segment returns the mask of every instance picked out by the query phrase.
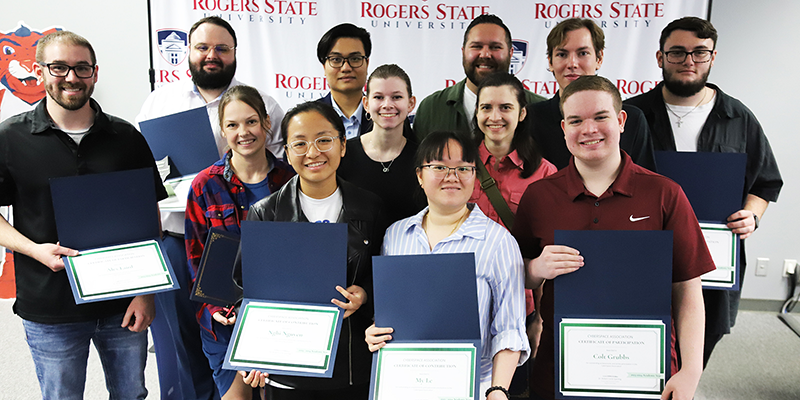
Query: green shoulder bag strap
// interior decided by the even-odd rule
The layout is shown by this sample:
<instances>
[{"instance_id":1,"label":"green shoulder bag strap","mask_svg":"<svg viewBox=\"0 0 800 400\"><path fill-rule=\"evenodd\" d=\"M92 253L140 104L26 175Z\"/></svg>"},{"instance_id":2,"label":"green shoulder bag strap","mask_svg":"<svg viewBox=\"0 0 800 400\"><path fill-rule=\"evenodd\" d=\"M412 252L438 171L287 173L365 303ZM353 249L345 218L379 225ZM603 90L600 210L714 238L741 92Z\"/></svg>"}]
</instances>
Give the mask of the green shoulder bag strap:
<instances>
[{"instance_id":1,"label":"green shoulder bag strap","mask_svg":"<svg viewBox=\"0 0 800 400\"><path fill-rule=\"evenodd\" d=\"M487 195L491 203L506 227L510 231L513 227L514 219L514 215L504 198L502 196L497 186L496 182L491 176L482 161L480 160L476 163L477 171L477 176L480 182L480 186Z\"/></svg>"}]
</instances>

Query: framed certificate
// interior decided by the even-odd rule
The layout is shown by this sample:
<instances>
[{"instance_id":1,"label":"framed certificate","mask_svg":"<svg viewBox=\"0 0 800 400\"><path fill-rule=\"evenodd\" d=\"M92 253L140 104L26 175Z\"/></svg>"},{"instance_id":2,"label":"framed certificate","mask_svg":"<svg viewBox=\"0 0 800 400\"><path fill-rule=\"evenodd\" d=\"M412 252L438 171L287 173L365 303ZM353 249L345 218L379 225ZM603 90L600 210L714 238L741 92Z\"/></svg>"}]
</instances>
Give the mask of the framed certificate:
<instances>
[{"instance_id":1,"label":"framed certificate","mask_svg":"<svg viewBox=\"0 0 800 400\"><path fill-rule=\"evenodd\" d=\"M232 339L227 350L224 365L225 369L248 370L254 369L274 374L322 377L331 377L342 320L341 310L335 306L260 301L245 299L235 325Z\"/></svg>"},{"instance_id":2,"label":"framed certificate","mask_svg":"<svg viewBox=\"0 0 800 400\"><path fill-rule=\"evenodd\" d=\"M665 324L660 320L586 319L573 319L563 318L559 324L560 334L559 351L558 356L561 360L558 376L559 390L566 396L606 397L621 398L660 398L666 379L666 367L665 348L667 337Z\"/></svg>"},{"instance_id":3,"label":"framed certificate","mask_svg":"<svg viewBox=\"0 0 800 400\"><path fill-rule=\"evenodd\" d=\"M162 253L159 242L152 240L81 251L78 256L63 256L68 277L77 304L108 299L127 297L173 289L175 284L169 267Z\"/></svg>"},{"instance_id":4,"label":"framed certificate","mask_svg":"<svg viewBox=\"0 0 800 400\"><path fill-rule=\"evenodd\" d=\"M424 400L456 399L461 400L473 400L475 395L475 372L477 351L473 343L431 343L416 342L412 343L389 343L378 352L377 358L376 375L372 383L375 400L403 400L407 399Z\"/></svg>"},{"instance_id":5,"label":"framed certificate","mask_svg":"<svg viewBox=\"0 0 800 400\"><path fill-rule=\"evenodd\" d=\"M707 273L701 276L701 280L704 288L739 290L739 262L740 258L739 249L739 235L732 232L725 224L701 222L700 226L704 236L707 246L716 266L716 270Z\"/></svg>"}]
</instances>

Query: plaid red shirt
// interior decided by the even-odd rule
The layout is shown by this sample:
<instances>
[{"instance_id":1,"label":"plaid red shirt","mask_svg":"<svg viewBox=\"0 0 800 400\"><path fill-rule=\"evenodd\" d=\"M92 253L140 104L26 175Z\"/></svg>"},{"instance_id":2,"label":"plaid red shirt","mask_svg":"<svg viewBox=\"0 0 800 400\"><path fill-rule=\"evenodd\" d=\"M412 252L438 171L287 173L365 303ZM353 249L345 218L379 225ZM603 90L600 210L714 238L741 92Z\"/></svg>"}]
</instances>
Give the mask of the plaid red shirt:
<instances>
[{"instance_id":1,"label":"plaid red shirt","mask_svg":"<svg viewBox=\"0 0 800 400\"><path fill-rule=\"evenodd\" d=\"M199 173L192 182L192 189L189 194L185 215L185 245L193 284L203 251L208 232L212 227L234 233L240 234L241 221L245 220L250 204L247 203L244 185L235 174L230 164L230 150L223 158ZM269 189L272 194L296 174L289 165L275 158L270 152L265 151L272 167L267 176ZM213 334L213 314L223 308L203 303L197 311L196 316L201 327Z\"/></svg>"}]
</instances>

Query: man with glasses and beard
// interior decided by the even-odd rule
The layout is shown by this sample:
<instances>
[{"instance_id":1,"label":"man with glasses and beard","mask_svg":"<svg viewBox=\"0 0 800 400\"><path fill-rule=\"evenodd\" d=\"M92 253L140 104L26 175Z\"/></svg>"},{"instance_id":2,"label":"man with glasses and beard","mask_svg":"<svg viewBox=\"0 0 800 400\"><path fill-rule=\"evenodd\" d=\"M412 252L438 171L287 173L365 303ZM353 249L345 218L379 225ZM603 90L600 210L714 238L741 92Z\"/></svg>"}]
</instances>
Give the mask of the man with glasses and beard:
<instances>
[{"instance_id":1,"label":"man with glasses and beard","mask_svg":"<svg viewBox=\"0 0 800 400\"><path fill-rule=\"evenodd\" d=\"M484 79L495 72L509 72L513 48L510 30L497 15L485 14L474 19L466 29L462 46L462 63L466 78L455 85L433 93L421 101L414 122L414 129L420 141L431 132L441 130L471 133L473 129L470 125L474 115L477 101L477 88ZM525 94L529 104L543 101L544 98L526 90Z\"/></svg>"},{"instance_id":2,"label":"man with glasses and beard","mask_svg":"<svg viewBox=\"0 0 800 400\"><path fill-rule=\"evenodd\" d=\"M0 205L13 205L14 227L0 217L0 244L15 252L16 298L13 309L21 318L44 399L83 399L90 342L94 343L102 361L110 398L143 399L148 395L143 379L147 354L147 329L155 313L153 295L146 295L76 305L61 256L78 256L77 251L59 245L50 187L50 178L93 174L144 168L152 168L157 199L167 198L166 191L159 181L152 154L144 138L130 123L103 112L98 103L91 98L99 71L94 50L86 39L72 32L59 31L39 39L33 73L45 85L46 97L31 111L11 117L0 125Z\"/></svg>"},{"instance_id":3,"label":"man with glasses and beard","mask_svg":"<svg viewBox=\"0 0 800 400\"><path fill-rule=\"evenodd\" d=\"M669 23L661 33L660 48L656 54L658 64L662 71L664 81L650 91L630 99L625 102L641 109L647 119L653 139L655 150L671 151L731 152L747 153L747 159L742 209L728 217L728 227L741 236L740 281L743 277L746 260L743 241L756 230L769 202L776 201L783 183L769 143L757 119L745 105L724 93L717 86L706 82L716 57L717 31L709 21L694 17L685 17ZM705 338L703 361L704 368L716 344L733 326L739 305L740 291L715 290L703 290L706 313Z\"/></svg>"},{"instance_id":4,"label":"man with glasses and beard","mask_svg":"<svg viewBox=\"0 0 800 400\"><path fill-rule=\"evenodd\" d=\"M176 387L183 391L175 398L198 399L208 399L214 397L214 386L208 361L203 353L200 338L200 328L194 315L196 306L188 299L191 289L184 238L185 212L163 212L162 217L162 226L165 231L164 241L168 256L181 283L181 289L156 295L156 303L159 313L153 324L154 331L163 330L164 334L156 337L170 337L173 343L156 343L160 373L173 378L176 382L161 382L162 387ZM235 79L237 38L235 32L229 23L219 17L213 16L198 20L189 30L189 66L192 81L183 80L165 85L150 93L135 121L138 122L205 106L220 156L224 154L226 139L222 137L218 114L218 107L222 96L229 88L242 84ZM268 136L266 147L277 157L284 155L279 129L284 112L275 99L261 92L270 119L272 134Z\"/></svg>"}]
</instances>

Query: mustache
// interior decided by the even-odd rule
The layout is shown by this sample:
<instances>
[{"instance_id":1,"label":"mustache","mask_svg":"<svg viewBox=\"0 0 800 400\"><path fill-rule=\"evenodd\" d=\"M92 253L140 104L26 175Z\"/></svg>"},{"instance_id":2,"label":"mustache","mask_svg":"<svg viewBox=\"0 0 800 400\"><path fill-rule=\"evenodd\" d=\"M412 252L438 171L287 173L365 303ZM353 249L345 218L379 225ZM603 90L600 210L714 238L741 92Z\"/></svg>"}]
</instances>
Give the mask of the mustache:
<instances>
[{"instance_id":1,"label":"mustache","mask_svg":"<svg viewBox=\"0 0 800 400\"><path fill-rule=\"evenodd\" d=\"M215 65L221 68L225 67L221 61L210 60L208 61L201 61L200 66L202 67L206 65Z\"/></svg>"}]
</instances>

